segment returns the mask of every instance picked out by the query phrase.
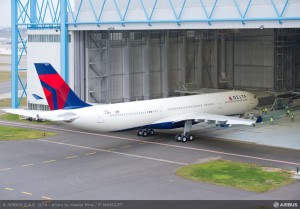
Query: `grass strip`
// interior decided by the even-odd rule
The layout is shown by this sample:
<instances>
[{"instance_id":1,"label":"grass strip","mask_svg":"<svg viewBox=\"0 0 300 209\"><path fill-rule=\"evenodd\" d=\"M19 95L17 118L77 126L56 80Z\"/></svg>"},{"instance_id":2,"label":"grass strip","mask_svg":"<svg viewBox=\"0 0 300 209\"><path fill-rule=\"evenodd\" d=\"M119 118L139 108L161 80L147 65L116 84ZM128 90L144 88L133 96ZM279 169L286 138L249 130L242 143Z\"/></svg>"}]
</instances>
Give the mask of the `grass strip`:
<instances>
[{"instance_id":1,"label":"grass strip","mask_svg":"<svg viewBox=\"0 0 300 209\"><path fill-rule=\"evenodd\" d=\"M8 126L4 126L0 125L0 141L16 141L23 140L36 139L53 136L58 135L55 133L51 132L47 132L36 130L21 128L14 127Z\"/></svg>"},{"instance_id":2,"label":"grass strip","mask_svg":"<svg viewBox=\"0 0 300 209\"><path fill-rule=\"evenodd\" d=\"M0 107L3 108L11 107L11 98L8 98L4 99L0 99ZM23 97L21 101L20 106L27 106L27 98L25 97ZM21 98L18 98L18 102L19 100Z\"/></svg>"},{"instance_id":3,"label":"grass strip","mask_svg":"<svg viewBox=\"0 0 300 209\"><path fill-rule=\"evenodd\" d=\"M241 189L256 192L265 192L276 189L283 186L293 183L295 180L291 178L292 174L288 171L280 169L264 168L258 165L245 163L236 162L225 160L218 160L200 164L193 164L185 166L180 168L176 171L176 175L191 180L219 185Z\"/></svg>"},{"instance_id":4,"label":"grass strip","mask_svg":"<svg viewBox=\"0 0 300 209\"><path fill-rule=\"evenodd\" d=\"M0 71L0 82L10 81L11 79L11 72L9 71ZM20 78L25 79L27 77L27 73L25 72L19 72L19 74Z\"/></svg>"}]
</instances>

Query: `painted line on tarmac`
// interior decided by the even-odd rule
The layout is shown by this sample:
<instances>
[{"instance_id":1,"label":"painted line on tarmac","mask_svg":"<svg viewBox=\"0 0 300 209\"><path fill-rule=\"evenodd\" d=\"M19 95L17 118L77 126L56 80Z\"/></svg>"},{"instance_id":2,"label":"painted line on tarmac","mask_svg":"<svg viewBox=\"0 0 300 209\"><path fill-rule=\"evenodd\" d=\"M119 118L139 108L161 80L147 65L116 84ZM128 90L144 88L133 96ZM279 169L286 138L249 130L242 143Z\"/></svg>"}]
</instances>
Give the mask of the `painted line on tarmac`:
<instances>
[{"instance_id":1,"label":"painted line on tarmac","mask_svg":"<svg viewBox=\"0 0 300 209\"><path fill-rule=\"evenodd\" d=\"M129 148L133 145L129 145L121 147L123 149Z\"/></svg>"},{"instance_id":2,"label":"painted line on tarmac","mask_svg":"<svg viewBox=\"0 0 300 209\"><path fill-rule=\"evenodd\" d=\"M5 171L11 170L13 168L3 168L5 169L1 169L0 172Z\"/></svg>"},{"instance_id":3,"label":"painted line on tarmac","mask_svg":"<svg viewBox=\"0 0 300 209\"><path fill-rule=\"evenodd\" d=\"M25 167L34 166L34 164L24 164L26 165L22 165L21 167Z\"/></svg>"},{"instance_id":4,"label":"painted line on tarmac","mask_svg":"<svg viewBox=\"0 0 300 209\"><path fill-rule=\"evenodd\" d=\"M73 159L79 157L77 156L70 156L68 157L63 158L65 159Z\"/></svg>"},{"instance_id":5,"label":"painted line on tarmac","mask_svg":"<svg viewBox=\"0 0 300 209\"><path fill-rule=\"evenodd\" d=\"M96 154L96 152L93 152L91 153L84 154L87 156Z\"/></svg>"},{"instance_id":6,"label":"painted line on tarmac","mask_svg":"<svg viewBox=\"0 0 300 209\"><path fill-rule=\"evenodd\" d=\"M110 153L126 156L138 158L149 160L157 161L162 162L174 164L183 165L187 165L187 163L178 162L174 161L164 160L166 159L155 158L138 155L125 153L108 150L96 148L84 146L79 145L71 144L60 142L51 141L42 139L37 140L40 141L49 143L53 143L56 144L69 146L86 149L95 150Z\"/></svg>"},{"instance_id":7,"label":"painted line on tarmac","mask_svg":"<svg viewBox=\"0 0 300 209\"><path fill-rule=\"evenodd\" d=\"M45 161L42 163L47 163L56 162L58 160L47 160L49 161Z\"/></svg>"},{"instance_id":8,"label":"painted line on tarmac","mask_svg":"<svg viewBox=\"0 0 300 209\"><path fill-rule=\"evenodd\" d=\"M187 147L175 145L167 144L156 142L143 141L147 144L153 144L182 149L201 151L211 153L219 154L237 157L252 159L270 162L274 162L279 163L293 165L299 165L300 163L300 162L294 162L284 161L267 158L258 157L247 155L238 154L213 150L203 149L199 148ZM43 126L29 125L27 124L25 125L17 123L2 121L0 121L0 123L5 124L18 126L23 127L27 127L25 128L31 127L33 128L45 130L45 129L61 131L75 133L79 133L94 136L99 136L117 139L132 141L141 143L141 140L122 137L109 135L105 134L100 134L81 131L51 127L47 126ZM36 140L39 141L44 141L40 139L39 139Z\"/></svg>"},{"instance_id":9,"label":"painted line on tarmac","mask_svg":"<svg viewBox=\"0 0 300 209\"><path fill-rule=\"evenodd\" d=\"M23 194L28 195L32 195L32 193L28 192L20 192Z\"/></svg>"},{"instance_id":10,"label":"painted line on tarmac","mask_svg":"<svg viewBox=\"0 0 300 209\"><path fill-rule=\"evenodd\" d=\"M22 194L31 196L34 194L30 192L23 192L25 191L21 192ZM52 200L53 199L47 196L41 196L41 198L48 200ZM4 189L4 190L9 191L14 191L14 189L12 188L7 187L5 188Z\"/></svg>"},{"instance_id":11,"label":"painted line on tarmac","mask_svg":"<svg viewBox=\"0 0 300 209\"><path fill-rule=\"evenodd\" d=\"M293 165L299 165L300 163L300 162L293 162L278 160L273 159L269 158L256 157L254 156L238 154L226 152L219 151L206 149L197 148L180 146L176 145L166 144L158 142L144 142L144 144L152 144L164 146L190 150L207 152L209 153L220 154L230 156L239 157L249 159L253 159L263 161L279 163ZM122 137L114 136L99 134L84 132L76 131L74 132L85 134L97 136L100 136L112 138L124 140L139 142L141 143L141 140L133 139ZM38 141L48 141L46 140L38 139ZM111 151L113 150L108 150Z\"/></svg>"},{"instance_id":12,"label":"painted line on tarmac","mask_svg":"<svg viewBox=\"0 0 300 209\"><path fill-rule=\"evenodd\" d=\"M52 198L45 196L41 196L43 199L52 200Z\"/></svg>"}]
</instances>

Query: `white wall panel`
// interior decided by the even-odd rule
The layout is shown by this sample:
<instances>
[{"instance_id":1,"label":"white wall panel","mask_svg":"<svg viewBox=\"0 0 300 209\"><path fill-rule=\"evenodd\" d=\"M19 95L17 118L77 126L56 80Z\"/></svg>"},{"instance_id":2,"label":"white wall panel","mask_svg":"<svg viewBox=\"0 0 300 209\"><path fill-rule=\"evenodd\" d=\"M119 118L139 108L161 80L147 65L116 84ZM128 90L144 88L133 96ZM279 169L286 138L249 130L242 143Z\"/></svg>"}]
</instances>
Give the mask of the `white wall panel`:
<instances>
[{"instance_id":1,"label":"white wall panel","mask_svg":"<svg viewBox=\"0 0 300 209\"><path fill-rule=\"evenodd\" d=\"M47 102L45 98L44 93L42 88L35 68L33 63L50 63L56 70L59 74L61 72L60 65L60 42L44 42L28 41L27 46L27 84L28 82L27 90L27 102L37 104L47 105ZM69 43L69 84L72 89L74 86L74 63L73 59L74 59L73 33L70 34L71 39ZM28 35L60 35L60 32L56 30L28 30ZM36 100L31 94L36 94L44 98L43 100Z\"/></svg>"}]
</instances>

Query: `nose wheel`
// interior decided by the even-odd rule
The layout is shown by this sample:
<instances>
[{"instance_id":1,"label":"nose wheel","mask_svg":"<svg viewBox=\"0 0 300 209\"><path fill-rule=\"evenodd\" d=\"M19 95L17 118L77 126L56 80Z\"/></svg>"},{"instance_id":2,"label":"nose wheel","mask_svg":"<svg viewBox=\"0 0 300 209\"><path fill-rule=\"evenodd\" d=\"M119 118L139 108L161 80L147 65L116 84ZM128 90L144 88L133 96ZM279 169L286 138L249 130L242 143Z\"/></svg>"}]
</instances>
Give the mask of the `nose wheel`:
<instances>
[{"instance_id":1,"label":"nose wheel","mask_svg":"<svg viewBox=\"0 0 300 209\"><path fill-rule=\"evenodd\" d=\"M137 131L137 135L140 136L146 137L149 136L153 136L155 133L153 129L140 129Z\"/></svg>"}]
</instances>

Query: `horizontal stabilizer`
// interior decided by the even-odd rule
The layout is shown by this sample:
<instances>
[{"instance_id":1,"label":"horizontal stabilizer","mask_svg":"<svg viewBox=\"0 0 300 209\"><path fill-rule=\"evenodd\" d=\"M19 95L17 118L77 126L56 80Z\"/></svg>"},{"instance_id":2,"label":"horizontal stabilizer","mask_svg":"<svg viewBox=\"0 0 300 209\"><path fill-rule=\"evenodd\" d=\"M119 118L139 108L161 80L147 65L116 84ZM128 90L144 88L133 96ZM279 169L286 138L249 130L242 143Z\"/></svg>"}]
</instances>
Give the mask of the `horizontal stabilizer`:
<instances>
[{"instance_id":1,"label":"horizontal stabilizer","mask_svg":"<svg viewBox=\"0 0 300 209\"><path fill-rule=\"evenodd\" d=\"M54 121L61 122L59 121L67 122L71 122L79 118L79 116L74 113L65 110L49 111L40 111L32 110L12 109L5 109L2 111L4 111L8 113L20 115L25 117L30 118L37 120L43 120Z\"/></svg>"},{"instance_id":2,"label":"horizontal stabilizer","mask_svg":"<svg viewBox=\"0 0 300 209\"><path fill-rule=\"evenodd\" d=\"M44 99L36 94L32 94L32 96L37 100L39 100Z\"/></svg>"}]
</instances>

